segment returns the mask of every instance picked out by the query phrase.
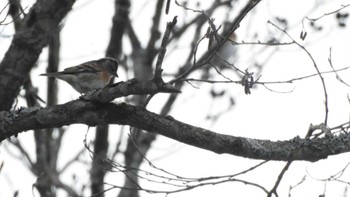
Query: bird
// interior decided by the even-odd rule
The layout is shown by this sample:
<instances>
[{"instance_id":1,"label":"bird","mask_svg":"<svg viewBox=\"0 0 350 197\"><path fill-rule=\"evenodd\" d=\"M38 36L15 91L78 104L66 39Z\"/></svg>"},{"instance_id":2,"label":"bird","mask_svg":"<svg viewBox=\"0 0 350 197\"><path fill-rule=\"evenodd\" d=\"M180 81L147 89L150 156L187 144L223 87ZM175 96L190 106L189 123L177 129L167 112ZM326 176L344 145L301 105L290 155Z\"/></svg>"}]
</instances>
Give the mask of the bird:
<instances>
[{"instance_id":1,"label":"bird","mask_svg":"<svg viewBox=\"0 0 350 197\"><path fill-rule=\"evenodd\" d=\"M233 31L228 38L221 46L211 59L207 65L207 66L203 67L203 72L201 78L204 79L209 79L207 78L211 77L210 70L213 67L218 70L221 71L230 68L235 68L234 66L235 60L236 62L237 49L236 45L232 44L236 41L236 35ZM209 49L216 49L218 45L221 40L217 41L218 40L213 40L211 43L209 40Z\"/></svg>"},{"instance_id":2,"label":"bird","mask_svg":"<svg viewBox=\"0 0 350 197\"><path fill-rule=\"evenodd\" d=\"M107 57L96 60L85 62L81 64L67 68L62 71L58 72L44 73L39 75L42 76L53 77L62 80L66 82L71 86L78 92L82 94L98 89L103 88L113 83L115 77L119 77L117 73L119 62L115 58Z\"/></svg>"},{"instance_id":3,"label":"bird","mask_svg":"<svg viewBox=\"0 0 350 197\"><path fill-rule=\"evenodd\" d=\"M227 68L229 64L233 64L236 58L237 48L232 42L235 42L236 38L236 34L234 32L232 33L231 33L229 37L220 48L217 53L213 58L211 61L212 64L222 69L225 68ZM214 46L216 47L216 42Z\"/></svg>"}]
</instances>

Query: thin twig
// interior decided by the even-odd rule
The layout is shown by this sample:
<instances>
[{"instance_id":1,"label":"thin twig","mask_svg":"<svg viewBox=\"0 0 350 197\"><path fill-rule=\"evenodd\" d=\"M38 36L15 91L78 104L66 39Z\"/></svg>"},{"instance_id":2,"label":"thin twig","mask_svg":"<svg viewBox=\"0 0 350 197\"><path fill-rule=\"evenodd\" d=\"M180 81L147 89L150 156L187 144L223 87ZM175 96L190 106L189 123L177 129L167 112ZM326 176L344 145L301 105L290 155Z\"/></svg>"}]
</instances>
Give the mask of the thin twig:
<instances>
[{"instance_id":1,"label":"thin twig","mask_svg":"<svg viewBox=\"0 0 350 197\"><path fill-rule=\"evenodd\" d=\"M238 28L240 23L244 18L261 0L250 0L242 10L233 22L230 28L230 30L218 44L216 47L214 47L205 53L199 61L194 61L194 65L174 79L169 82L170 83L174 83L180 79L187 76L193 71L197 69L202 66L206 65L216 54L216 53L223 45L229 38L232 33ZM190 11L201 13L203 14L203 12L199 10L195 10L190 8L188 8L182 5L176 4L187 10L192 10ZM206 38L204 36L202 39ZM197 45L198 47L199 43L199 41ZM195 50L194 53L196 52ZM194 58L196 57L195 55Z\"/></svg>"},{"instance_id":2,"label":"thin twig","mask_svg":"<svg viewBox=\"0 0 350 197\"><path fill-rule=\"evenodd\" d=\"M234 178L252 171L268 162L269 161L264 161L257 164L240 172L234 174L222 176L215 176L199 178L192 178L184 177L180 176L158 167L152 163L149 159L147 159L143 152L136 146L136 149L148 164L152 168L157 171L147 171L140 169L131 167L127 167L109 160L103 159L100 158L103 163L117 169L118 170L114 172L121 172L125 174L132 182L133 180L128 174L136 176L141 179L154 183L162 185L172 186L174 189L158 190L148 188L144 188L139 186L139 184L137 188L128 188L121 186L115 185L108 183L103 183L112 187L106 189L98 194L101 194L116 188L120 188L128 190L135 190L144 191L150 193L160 193L167 194L176 193L193 189L201 186L221 184L227 182L238 182L249 185L253 186L262 190L267 194L268 192L264 187L258 184L240 179ZM94 155L87 144L86 136L84 140L84 145L90 153L90 154ZM135 143L132 138L128 138L134 143Z\"/></svg>"},{"instance_id":3,"label":"thin twig","mask_svg":"<svg viewBox=\"0 0 350 197\"><path fill-rule=\"evenodd\" d=\"M86 150L83 148L70 160L59 170L58 171L57 173L60 174L62 174L67 168L71 166L71 164L75 163L84 152Z\"/></svg>"},{"instance_id":4,"label":"thin twig","mask_svg":"<svg viewBox=\"0 0 350 197\"><path fill-rule=\"evenodd\" d=\"M24 158L28 163L26 164L29 166L27 166L34 174L34 163L30 156L23 146L22 145L18 139L10 139L9 142L17 148L21 154L21 155L23 158L19 158L19 160L22 160ZM14 155L16 154L12 154L9 150L10 155L13 155L15 157L19 157Z\"/></svg>"},{"instance_id":5,"label":"thin twig","mask_svg":"<svg viewBox=\"0 0 350 197\"><path fill-rule=\"evenodd\" d=\"M25 14L24 11L25 10L26 10L28 6L23 9L20 9L21 12L17 15L15 16L14 17L12 20L6 23L3 22L7 19L7 18L9 14L9 12L1 22L0 20L0 27L1 25L5 26L8 25L12 23L16 20L18 20L21 14ZM1 10L0 15L1 13L3 10ZM4 10L5 8L6 8L5 6Z\"/></svg>"},{"instance_id":6,"label":"thin twig","mask_svg":"<svg viewBox=\"0 0 350 197\"><path fill-rule=\"evenodd\" d=\"M313 18L305 17L306 19L314 22L326 16L334 14L348 7L349 5L350 7L350 4L346 4L348 5L341 5L341 8L338 9L327 13L325 13L322 15L316 18Z\"/></svg>"},{"instance_id":7,"label":"thin twig","mask_svg":"<svg viewBox=\"0 0 350 197\"><path fill-rule=\"evenodd\" d=\"M318 76L318 73L314 74L312 74L294 78L286 80L280 81L256 81L253 83L258 84L264 85L269 84L277 84L292 83L295 81L301 80L313 77ZM192 81L196 82L215 83L232 83L239 84L242 82L239 80L212 80L204 79L186 78L182 78L184 79L180 79L180 81L184 81L188 82ZM345 67L328 71L320 72L322 74L330 74L332 73L346 70L350 68L350 66Z\"/></svg>"},{"instance_id":8,"label":"thin twig","mask_svg":"<svg viewBox=\"0 0 350 197\"><path fill-rule=\"evenodd\" d=\"M288 161L285 166L282 170L278 176L278 177L273 188L272 188L268 194L268 197L271 197L273 193L274 194L277 196L278 196L277 191L277 189L284 175L288 169L292 162L293 161Z\"/></svg>"},{"instance_id":9,"label":"thin twig","mask_svg":"<svg viewBox=\"0 0 350 197\"><path fill-rule=\"evenodd\" d=\"M300 44L286 31L282 29L281 28L270 21L267 22L272 25L285 34L297 45L308 55L310 59L313 63L313 65L317 72L319 77L320 77L323 89L325 100L325 115L324 124L327 125L328 117L328 111L329 113L328 104L328 96L326 87L324 79L314 59L310 53L305 47Z\"/></svg>"},{"instance_id":10,"label":"thin twig","mask_svg":"<svg viewBox=\"0 0 350 197\"><path fill-rule=\"evenodd\" d=\"M306 175L303 176L303 177L299 182L292 186L289 186L289 188L288 197L291 197L291 193L293 189L294 189L303 183L306 179Z\"/></svg>"},{"instance_id":11,"label":"thin twig","mask_svg":"<svg viewBox=\"0 0 350 197\"><path fill-rule=\"evenodd\" d=\"M328 60L329 64L336 76L336 80L337 79L342 83L349 87L350 87L350 85L343 80L342 79L338 74L336 70L334 69L332 61L332 51L330 47L329 57Z\"/></svg>"},{"instance_id":12,"label":"thin twig","mask_svg":"<svg viewBox=\"0 0 350 197\"><path fill-rule=\"evenodd\" d=\"M280 91L274 90L266 85L267 84L262 84L264 88L265 88L270 91L276 93L284 94L293 92L295 88L294 87L290 90L286 91Z\"/></svg>"},{"instance_id":13,"label":"thin twig","mask_svg":"<svg viewBox=\"0 0 350 197\"><path fill-rule=\"evenodd\" d=\"M183 78L185 79L180 79L180 81L184 81L188 82L195 81L193 82L198 82L213 83L211 84L216 83L230 83L241 84L241 80L236 80L236 81L228 79L229 80L215 80L203 79L187 78Z\"/></svg>"},{"instance_id":14,"label":"thin twig","mask_svg":"<svg viewBox=\"0 0 350 197\"><path fill-rule=\"evenodd\" d=\"M312 74L304 76L293 78L288 80L280 81L264 81L266 82L262 81L256 82L258 84L274 84L289 83L293 83L295 81L301 80L309 78L320 75L317 72L316 74ZM337 72L346 70L350 68L350 66L349 66L335 70L320 72L322 74L330 74L335 72L333 71Z\"/></svg>"},{"instance_id":15,"label":"thin twig","mask_svg":"<svg viewBox=\"0 0 350 197\"><path fill-rule=\"evenodd\" d=\"M326 178L317 178L310 174L308 170L306 171L308 175L309 176L313 179L319 181L325 182L326 181L333 181L337 180L342 176L343 176L345 172L348 168L350 166L350 162L348 162L341 170L334 174Z\"/></svg>"},{"instance_id":16,"label":"thin twig","mask_svg":"<svg viewBox=\"0 0 350 197\"><path fill-rule=\"evenodd\" d=\"M193 9L181 4L176 0L175 1L176 5L185 9L186 10L192 11L195 12L200 13L203 11L199 10Z\"/></svg>"}]
</instances>

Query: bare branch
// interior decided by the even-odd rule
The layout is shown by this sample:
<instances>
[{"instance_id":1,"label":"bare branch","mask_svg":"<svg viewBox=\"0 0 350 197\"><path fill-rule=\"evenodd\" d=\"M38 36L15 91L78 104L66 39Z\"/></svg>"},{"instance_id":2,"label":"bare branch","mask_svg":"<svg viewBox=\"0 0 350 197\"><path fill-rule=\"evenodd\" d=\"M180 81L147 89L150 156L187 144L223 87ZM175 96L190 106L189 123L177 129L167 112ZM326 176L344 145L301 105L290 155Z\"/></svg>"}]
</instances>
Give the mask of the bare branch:
<instances>
[{"instance_id":1,"label":"bare branch","mask_svg":"<svg viewBox=\"0 0 350 197\"><path fill-rule=\"evenodd\" d=\"M123 46L122 42L124 34L128 28L130 32L131 31L132 31L131 27L131 23L129 19L129 14L130 4L131 4L129 0L115 0L115 12L113 18L113 23L110 35L111 35L110 38L106 52L106 57L113 57L117 59L120 59L123 50ZM122 66L124 66L123 63Z\"/></svg>"},{"instance_id":2,"label":"bare branch","mask_svg":"<svg viewBox=\"0 0 350 197\"><path fill-rule=\"evenodd\" d=\"M141 107L137 107L125 104L118 105L111 103L103 104L80 100L75 100L65 104L44 108L34 108L23 109L16 111L0 112L0 141L26 130L55 127L59 127L76 123L83 123L90 126L95 126L101 124L116 124L127 125L165 136L184 143L215 152L220 154L225 153L256 159L292 161L297 160L316 161L328 157L328 156L350 151L350 134L346 133L340 133L339 136L334 136L326 138L318 138L310 140L297 137L288 141L280 141L274 142L267 140L263 140L244 138L220 134L201 128L189 125L176 120L169 116L162 116L152 113Z\"/></svg>"},{"instance_id":3,"label":"bare branch","mask_svg":"<svg viewBox=\"0 0 350 197\"><path fill-rule=\"evenodd\" d=\"M49 0L42 3L37 3L32 7L30 12L24 18L22 31L16 33L9 48L0 64L0 78L2 79L0 82L0 94L2 97L0 101L0 110L9 110L11 107L20 90L20 88L23 84L26 77L38 58L42 50L48 43L49 39L53 32L57 30L61 21L71 8L75 1L76 0L62 0L58 1L54 0Z\"/></svg>"},{"instance_id":4,"label":"bare branch","mask_svg":"<svg viewBox=\"0 0 350 197\"><path fill-rule=\"evenodd\" d=\"M306 175L304 176L303 177L299 182L294 185L289 187L289 190L288 197L291 197L291 193L293 189L294 189L300 185L305 182L306 178Z\"/></svg>"},{"instance_id":5,"label":"bare branch","mask_svg":"<svg viewBox=\"0 0 350 197\"><path fill-rule=\"evenodd\" d=\"M20 24L21 18L20 20L20 15L25 14L24 11L27 7L23 9L17 0L10 0L0 11L0 15L5 10L7 6L10 6L9 11L6 15L0 22L0 27L1 25L5 26L8 25L12 23L15 23L15 27L17 30L18 26L19 22ZM13 16L12 17L12 20L8 22L5 23L6 20L9 15Z\"/></svg>"},{"instance_id":6,"label":"bare branch","mask_svg":"<svg viewBox=\"0 0 350 197\"><path fill-rule=\"evenodd\" d=\"M193 189L199 187L209 185L214 185L227 182L239 182L256 187L262 190L266 193L268 193L265 188L255 183L246 181L240 179L234 178L252 171L268 162L266 161L260 162L260 163L240 172L231 175L217 176L206 177L196 178L191 178L180 176L158 167L154 165L151 161L146 158L144 153L136 146L135 142L133 142L139 154L147 161L149 166L154 169L152 172L139 169L131 167L124 166L118 163L111 161L101 160L101 162L105 162L105 165L112 166L114 170L113 171L121 172L127 175L129 179L133 180L130 174L146 181L154 183L159 185L159 189L163 185L172 187L172 189L163 190L159 190L144 188L135 183L139 187L135 188L123 187L108 183L104 183L112 187L104 191L105 192L115 188L121 188L125 190L136 190L143 191L151 193L163 193L168 194L181 192ZM90 151L91 154L95 154L94 153ZM87 147L88 151L90 149Z\"/></svg>"},{"instance_id":7,"label":"bare branch","mask_svg":"<svg viewBox=\"0 0 350 197\"><path fill-rule=\"evenodd\" d=\"M324 79L317 65L317 64L312 56L308 50L303 46L297 42L296 41L293 37L289 35L286 31L282 29L270 21L267 22L272 25L289 37L292 41L302 49L309 57L313 64L313 65L317 72L319 77L320 77L323 89L325 100L325 115L324 124L327 125L328 117L328 111L329 113L328 104L328 96L326 87Z\"/></svg>"},{"instance_id":8,"label":"bare branch","mask_svg":"<svg viewBox=\"0 0 350 197\"><path fill-rule=\"evenodd\" d=\"M293 161L288 161L285 166L280 173L277 179L273 188L272 188L268 194L268 197L271 197L274 193L277 197L278 196L277 193L277 189L284 175L288 169L292 162Z\"/></svg>"},{"instance_id":9,"label":"bare branch","mask_svg":"<svg viewBox=\"0 0 350 197\"><path fill-rule=\"evenodd\" d=\"M64 183L60 180L58 175L50 171L46 170L46 172L50 178L50 181L52 181L52 184L56 186L58 188L60 188L67 192L69 196L79 196L79 195L71 186ZM36 186L37 188L37 185Z\"/></svg>"},{"instance_id":10,"label":"bare branch","mask_svg":"<svg viewBox=\"0 0 350 197\"><path fill-rule=\"evenodd\" d=\"M215 185L228 182L238 182L243 184L246 185L252 186L262 190L263 192L268 193L266 189L260 185L252 182L246 181L242 179L237 179L233 178L229 180L224 180L208 182L199 183L199 184L192 186L187 185L187 186L182 187L182 189L169 190L163 189L165 190L159 190L143 188L128 188L115 185L107 183L104 183L112 187L103 192L106 192L113 189L117 189L134 190L142 191L153 194L156 193L162 193L167 195L170 194L177 193L185 191L188 191L199 187L211 185Z\"/></svg>"},{"instance_id":11,"label":"bare branch","mask_svg":"<svg viewBox=\"0 0 350 197\"><path fill-rule=\"evenodd\" d=\"M167 0L165 13L168 14L170 9L170 2L172 1L168 0Z\"/></svg>"},{"instance_id":12,"label":"bare branch","mask_svg":"<svg viewBox=\"0 0 350 197\"><path fill-rule=\"evenodd\" d=\"M130 41L132 48L133 51L137 51L141 49L141 43L137 36L131 23L131 21L129 21L128 26L128 31L127 31Z\"/></svg>"},{"instance_id":13,"label":"bare branch","mask_svg":"<svg viewBox=\"0 0 350 197\"><path fill-rule=\"evenodd\" d=\"M293 78L288 80L280 81L257 81L256 84L272 84L289 83L293 83L295 81L301 80L317 76L319 76L319 75L317 72L316 74L312 74L304 76ZM329 71L319 72L322 74L332 74L332 73L346 70L350 68L350 66L346 66L348 67L344 67L339 69Z\"/></svg>"},{"instance_id":14,"label":"bare branch","mask_svg":"<svg viewBox=\"0 0 350 197\"><path fill-rule=\"evenodd\" d=\"M202 11L190 8L185 5L180 4L177 0L175 0L176 5L185 9L186 10L188 10L194 12L201 13Z\"/></svg>"},{"instance_id":15,"label":"bare branch","mask_svg":"<svg viewBox=\"0 0 350 197\"><path fill-rule=\"evenodd\" d=\"M80 156L84 153L85 149L83 147L73 158L63 165L63 166L58 172L58 174L60 174L64 173L66 169L67 169L74 163L78 161Z\"/></svg>"},{"instance_id":16,"label":"bare branch","mask_svg":"<svg viewBox=\"0 0 350 197\"><path fill-rule=\"evenodd\" d=\"M348 7L349 5L350 7L350 4L345 4L347 5L341 5L341 8L335 10L330 12L325 13L322 15L316 18L313 18L305 17L306 19L314 22L326 16L327 16L337 13L342 10Z\"/></svg>"},{"instance_id":17,"label":"bare branch","mask_svg":"<svg viewBox=\"0 0 350 197\"><path fill-rule=\"evenodd\" d=\"M155 70L154 79L155 81L161 85L164 83L161 76L162 71L163 71L161 67L162 67L162 65L166 51L166 46L167 46L171 31L173 29L177 22L177 17L175 16L172 21L173 22L168 22L167 25L164 35L159 52Z\"/></svg>"},{"instance_id":18,"label":"bare branch","mask_svg":"<svg viewBox=\"0 0 350 197\"><path fill-rule=\"evenodd\" d=\"M350 162L348 162L343 168L334 174L326 178L316 178L315 176L311 175L309 171L307 171L307 173L311 178L315 180L324 182L328 181L332 181L339 180L339 178L340 178L344 175L345 171L349 169L348 167L350 166Z\"/></svg>"},{"instance_id":19,"label":"bare branch","mask_svg":"<svg viewBox=\"0 0 350 197\"><path fill-rule=\"evenodd\" d=\"M272 92L279 93L292 93L295 88L290 89L292 90L284 91L277 91L270 88L266 85L273 84L293 83L295 81L301 80L317 76L319 76L316 72L316 74L312 74L281 81L260 81L259 78L253 82L257 85L262 85L268 90ZM234 80L223 76L223 77L228 80L216 80L202 79L188 78L180 79L180 81L192 82L197 82L210 83L214 84L215 83L224 83L241 84L243 80ZM338 69L331 68L334 69L329 71L319 72L322 74L329 74L336 73L336 76L338 76L337 72L343 71L349 69L350 67L350 66L349 66ZM339 78L342 82L346 84L340 77L336 77ZM221 73L220 71L219 74Z\"/></svg>"},{"instance_id":20,"label":"bare branch","mask_svg":"<svg viewBox=\"0 0 350 197\"><path fill-rule=\"evenodd\" d=\"M336 76L336 79L340 81L342 83L349 87L350 87L350 85L347 83L338 75L337 70L334 69L332 61L332 51L330 47L329 57L328 60L329 64Z\"/></svg>"},{"instance_id":21,"label":"bare branch","mask_svg":"<svg viewBox=\"0 0 350 197\"><path fill-rule=\"evenodd\" d=\"M8 141L10 142L10 143L16 147L19 151L21 155L21 160L23 160L26 165L27 165L28 169L32 171L35 175L35 165L27 151L22 145L18 139L12 139Z\"/></svg>"},{"instance_id":22,"label":"bare branch","mask_svg":"<svg viewBox=\"0 0 350 197\"><path fill-rule=\"evenodd\" d=\"M213 58L216 53L222 46L225 42L225 41L229 39L230 35L239 27L239 24L243 19L249 12L251 10L261 1L259 0L250 0L246 5L241 11L234 21L233 21L231 26L229 30L223 39L219 39L221 40L216 47L214 47L206 52L198 61L193 60L195 62L192 67L191 67L184 72L182 73L176 78L172 80L168 83L173 83L177 81L181 78L187 77L187 76L195 70L205 65ZM195 12L203 12L197 10L189 9ZM200 42L198 42L197 47L199 43ZM204 38L205 37L201 38L204 39ZM195 50L194 53L196 52Z\"/></svg>"},{"instance_id":23,"label":"bare branch","mask_svg":"<svg viewBox=\"0 0 350 197\"><path fill-rule=\"evenodd\" d=\"M22 14L25 15L24 11L27 7L24 9L23 9L19 0L9 0L10 5L9 10L9 14L10 14L12 18L12 22L14 23L15 31L17 32L20 27L22 23L22 19L20 17ZM0 23L1 25L1 21Z\"/></svg>"},{"instance_id":24,"label":"bare branch","mask_svg":"<svg viewBox=\"0 0 350 197\"><path fill-rule=\"evenodd\" d=\"M153 57L156 52L155 44L158 39L160 38L161 34L159 30L159 26L162 13L162 9L165 1L163 0L157 0L156 8L155 9L153 19L152 18L153 22L151 29L150 27L151 32L150 34L151 36L148 42L148 46L147 46L146 50L149 54L149 56L148 57L153 59Z\"/></svg>"},{"instance_id":25,"label":"bare branch","mask_svg":"<svg viewBox=\"0 0 350 197\"><path fill-rule=\"evenodd\" d=\"M181 92L169 84L167 83L161 84L157 83L153 80L145 81L141 81L136 79L132 79L126 82L121 82L111 85L113 86L103 88L89 93L81 97L82 99L95 101L105 103L109 102L115 99L115 98L122 97L130 95L138 95L153 94L161 92L166 93L179 93Z\"/></svg>"}]
</instances>

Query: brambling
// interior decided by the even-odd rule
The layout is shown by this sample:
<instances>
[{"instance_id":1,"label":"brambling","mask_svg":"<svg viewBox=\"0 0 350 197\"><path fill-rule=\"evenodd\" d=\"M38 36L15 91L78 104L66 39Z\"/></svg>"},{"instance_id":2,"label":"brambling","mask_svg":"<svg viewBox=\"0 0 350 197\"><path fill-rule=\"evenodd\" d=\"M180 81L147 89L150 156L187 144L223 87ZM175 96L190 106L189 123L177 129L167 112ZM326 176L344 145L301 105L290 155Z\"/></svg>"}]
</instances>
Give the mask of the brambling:
<instances>
[{"instance_id":1,"label":"brambling","mask_svg":"<svg viewBox=\"0 0 350 197\"><path fill-rule=\"evenodd\" d=\"M212 62L212 64L221 68L227 68L227 63L232 64L233 64L236 58L236 55L237 49L236 45L232 44L232 42L235 42L236 38L236 37L235 33L231 33L229 37L224 43L213 58L211 62ZM216 46L216 43L215 44Z\"/></svg>"},{"instance_id":2,"label":"brambling","mask_svg":"<svg viewBox=\"0 0 350 197\"><path fill-rule=\"evenodd\" d=\"M118 60L108 57L106 58L102 58L98 60L90 61L81 64L76 66L69 67L60 72L46 73L41 74L41 76L55 77L56 78L62 80L66 82L70 85L77 91L82 94L101 88L113 83L115 77L118 77L117 73L118 65Z\"/></svg>"}]
</instances>

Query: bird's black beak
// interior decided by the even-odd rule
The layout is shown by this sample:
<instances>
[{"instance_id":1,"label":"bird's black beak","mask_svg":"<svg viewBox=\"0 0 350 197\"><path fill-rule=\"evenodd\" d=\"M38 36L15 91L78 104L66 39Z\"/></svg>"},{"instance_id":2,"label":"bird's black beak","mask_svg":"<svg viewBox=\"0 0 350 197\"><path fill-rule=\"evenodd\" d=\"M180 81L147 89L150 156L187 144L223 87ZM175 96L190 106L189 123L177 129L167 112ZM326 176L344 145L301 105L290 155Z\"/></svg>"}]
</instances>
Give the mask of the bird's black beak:
<instances>
[{"instance_id":1,"label":"bird's black beak","mask_svg":"<svg viewBox=\"0 0 350 197\"><path fill-rule=\"evenodd\" d=\"M113 76L118 77L119 77L116 71L113 75Z\"/></svg>"}]
</instances>

